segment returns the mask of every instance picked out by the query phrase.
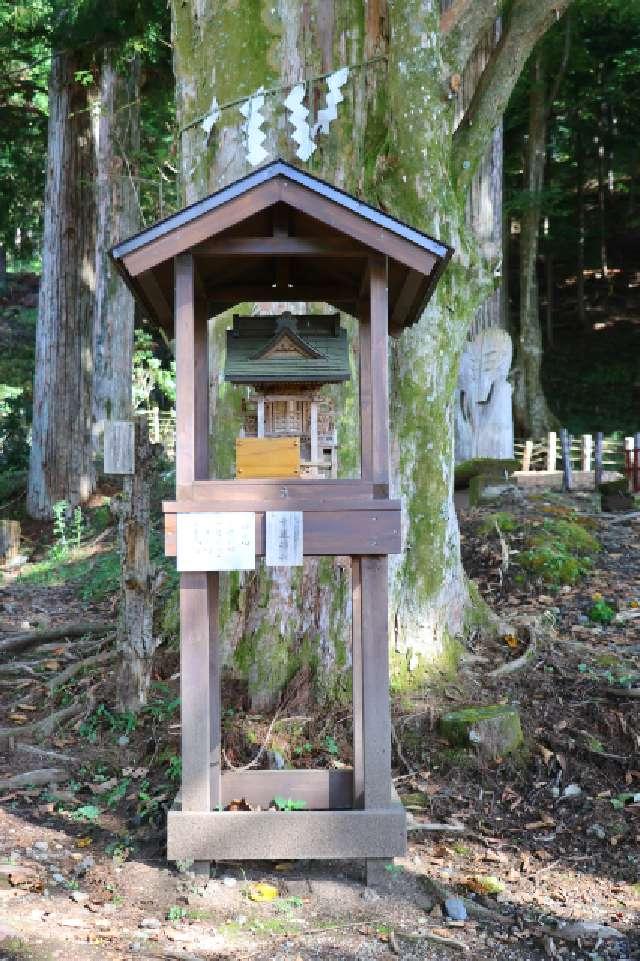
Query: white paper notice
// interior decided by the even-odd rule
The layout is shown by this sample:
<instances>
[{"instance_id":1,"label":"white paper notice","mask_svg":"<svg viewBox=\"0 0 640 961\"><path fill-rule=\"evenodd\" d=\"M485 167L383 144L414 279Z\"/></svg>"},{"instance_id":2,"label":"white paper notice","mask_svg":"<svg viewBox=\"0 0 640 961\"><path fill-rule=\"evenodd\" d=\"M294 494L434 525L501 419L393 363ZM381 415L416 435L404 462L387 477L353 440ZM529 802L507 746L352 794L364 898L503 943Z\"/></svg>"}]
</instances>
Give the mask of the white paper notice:
<instances>
[{"instance_id":1,"label":"white paper notice","mask_svg":"<svg viewBox=\"0 0 640 961\"><path fill-rule=\"evenodd\" d=\"M195 513L177 513L177 570L181 572L189 572L255 570L255 514L251 512L213 512Z\"/></svg>"},{"instance_id":2,"label":"white paper notice","mask_svg":"<svg viewBox=\"0 0 640 961\"><path fill-rule=\"evenodd\" d=\"M301 566L303 562L303 511L266 511L266 535L265 562L267 566Z\"/></svg>"}]
</instances>

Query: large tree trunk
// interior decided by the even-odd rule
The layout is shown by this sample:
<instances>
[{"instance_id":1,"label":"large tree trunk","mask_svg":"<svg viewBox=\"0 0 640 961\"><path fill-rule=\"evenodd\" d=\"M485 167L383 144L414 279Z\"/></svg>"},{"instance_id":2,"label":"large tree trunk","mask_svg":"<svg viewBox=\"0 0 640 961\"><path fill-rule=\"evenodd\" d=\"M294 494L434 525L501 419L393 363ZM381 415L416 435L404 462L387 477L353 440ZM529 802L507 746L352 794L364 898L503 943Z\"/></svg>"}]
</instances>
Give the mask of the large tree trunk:
<instances>
[{"instance_id":1,"label":"large tree trunk","mask_svg":"<svg viewBox=\"0 0 640 961\"><path fill-rule=\"evenodd\" d=\"M546 161L546 143L548 112L545 72L541 55L537 55L534 62L529 107L529 124L525 155L524 183L527 199L521 220L520 241L520 327L517 347L514 409L516 424L525 437L539 437L555 425L555 421L547 405L542 386L541 373L543 350L539 305L538 259L542 193Z\"/></svg>"},{"instance_id":2,"label":"large tree trunk","mask_svg":"<svg viewBox=\"0 0 640 961\"><path fill-rule=\"evenodd\" d=\"M513 456L512 390L507 381L512 354L510 337L506 330L504 274L503 269L503 131L501 122L495 131L488 150L471 184L467 205L467 219L479 251L488 264L494 264L491 291L475 312L462 358L455 411L455 455L458 462L479 456L500 458ZM462 77L461 92L456 105L456 125L461 122L470 104L479 80L500 39L502 24L499 18L491 26L475 48Z\"/></svg>"},{"instance_id":3,"label":"large tree trunk","mask_svg":"<svg viewBox=\"0 0 640 961\"><path fill-rule=\"evenodd\" d=\"M407 531L405 552L393 562L389 618L395 640L393 658L396 674L405 678L416 665L450 653L472 617L472 607L460 562L459 537L453 503L453 403L459 357L468 326L489 279L486 264L475 261L470 271L461 268L474 260L464 221L466 186L456 186L459 168L452 158L454 107L442 85L446 72L438 6L425 0L369 0L368 4L333 0L283 1L276 7L264 0L244 6L240 17L236 0L175 0L172 4L179 125L184 126L208 111L214 93L221 105L258 89L290 84L375 57L376 61L351 71L337 118L307 166L313 172L457 246L459 263L448 271L423 319L393 344L391 365L393 490L402 494ZM264 684L270 701L302 659L323 663L323 679L340 677L339 667L347 665L350 622L348 576L338 564L307 562L302 576L258 573L238 585L236 578L223 611L223 636L235 652L235 663L248 671L256 697ZM238 110L225 110L209 144L202 128L192 125L181 136L184 201L191 202L248 170ZM219 383L215 368L210 379L215 388L213 419L218 473L229 465L234 433L240 425L238 401ZM286 94L267 98L267 150L294 158L281 107ZM497 100L489 90L488 103L503 103L522 62L520 47L509 42L501 53ZM528 22L524 49L552 19L546 4L520 0L520 17ZM465 4L485 31L488 25L485 0ZM354 434L347 394L340 433L341 441ZM342 464L358 468L355 453L344 446L340 452ZM473 171L477 159L471 146L463 169ZM324 97L321 84L308 99L312 106ZM216 323L216 344L221 345L224 320ZM489 120L494 131L500 116ZM463 49L466 27L458 41ZM553 5L562 10L568 0Z\"/></svg>"},{"instance_id":4,"label":"large tree trunk","mask_svg":"<svg viewBox=\"0 0 640 961\"><path fill-rule=\"evenodd\" d=\"M94 253L95 234L94 149L88 88L76 82L75 75L78 66L71 53L59 53L53 57L49 91L49 131L41 280L37 326L32 438L27 505L32 517L50 517L52 504L63 499L73 506L86 500L94 488L91 435L92 353L92 328L95 274Z\"/></svg>"},{"instance_id":5,"label":"large tree trunk","mask_svg":"<svg viewBox=\"0 0 640 961\"><path fill-rule=\"evenodd\" d=\"M109 249L116 243L135 233L139 228L139 212L134 179L136 157L140 146L140 64L136 57L129 62L126 74L117 71L114 65L115 53L107 49L102 63L98 104L97 143L97 211L95 308L93 337L94 357L93 419L95 436L99 435L105 419L127 419L131 412L132 360L134 325L134 303L132 295L119 276L108 255Z\"/></svg>"},{"instance_id":6,"label":"large tree trunk","mask_svg":"<svg viewBox=\"0 0 640 961\"><path fill-rule=\"evenodd\" d=\"M150 684L153 656L159 642L154 630L154 602L161 575L150 561L149 551L151 528L151 491L154 473L157 468L155 461L156 448L150 444L147 420L145 416L135 418L135 443L136 473L124 477L122 497L112 505L119 518L119 542L122 568L121 581L121 597L117 640L120 659L117 678L117 702L119 710L135 712L146 703Z\"/></svg>"}]
</instances>

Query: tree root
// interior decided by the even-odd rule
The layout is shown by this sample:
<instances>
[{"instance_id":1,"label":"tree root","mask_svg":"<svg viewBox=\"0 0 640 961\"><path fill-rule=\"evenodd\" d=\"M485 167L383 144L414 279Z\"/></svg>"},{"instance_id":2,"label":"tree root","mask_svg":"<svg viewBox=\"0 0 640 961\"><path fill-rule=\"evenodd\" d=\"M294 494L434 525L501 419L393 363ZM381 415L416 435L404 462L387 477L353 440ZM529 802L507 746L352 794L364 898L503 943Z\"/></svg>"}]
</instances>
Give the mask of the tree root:
<instances>
[{"instance_id":1,"label":"tree root","mask_svg":"<svg viewBox=\"0 0 640 961\"><path fill-rule=\"evenodd\" d=\"M72 637L79 637L90 634L105 634L114 631L114 625L110 622L74 622L40 631L33 631L11 635L0 640L0 654L19 653L38 646L47 641Z\"/></svg>"},{"instance_id":2,"label":"tree root","mask_svg":"<svg viewBox=\"0 0 640 961\"><path fill-rule=\"evenodd\" d=\"M57 783L67 779L68 775L66 770L59 768L49 768L47 769L39 769L19 774L6 778L0 780L0 790L8 790L33 786L45 786L52 783Z\"/></svg>"},{"instance_id":3,"label":"tree root","mask_svg":"<svg viewBox=\"0 0 640 961\"><path fill-rule=\"evenodd\" d=\"M17 736L34 735L46 737L50 736L58 725L85 712L91 705L76 703L63 708L35 722L21 727L7 728L0 728L0 743L13 741Z\"/></svg>"},{"instance_id":4,"label":"tree root","mask_svg":"<svg viewBox=\"0 0 640 961\"><path fill-rule=\"evenodd\" d=\"M405 933L401 931L393 931L398 938L415 943L426 940L442 945L456 948L465 952L470 950L469 946L462 942L456 939L442 936L431 932L421 932L413 934Z\"/></svg>"},{"instance_id":5,"label":"tree root","mask_svg":"<svg viewBox=\"0 0 640 961\"><path fill-rule=\"evenodd\" d=\"M537 645L534 638L524 653L519 657L511 661L508 661L488 673L486 677L493 678L497 678L514 673L529 666L537 651Z\"/></svg>"},{"instance_id":6,"label":"tree root","mask_svg":"<svg viewBox=\"0 0 640 961\"><path fill-rule=\"evenodd\" d=\"M467 827L461 824L454 824L430 822L416 822L407 823L407 831L434 833L465 834L469 834Z\"/></svg>"},{"instance_id":7,"label":"tree root","mask_svg":"<svg viewBox=\"0 0 640 961\"><path fill-rule=\"evenodd\" d=\"M489 923L504 925L513 925L514 921L512 917L503 915L486 908L472 900L467 898L460 898L463 902L468 915ZM420 880L427 893L443 905L448 898L455 895L441 884L433 879L425 875L420 878Z\"/></svg>"},{"instance_id":8,"label":"tree root","mask_svg":"<svg viewBox=\"0 0 640 961\"><path fill-rule=\"evenodd\" d=\"M21 743L16 743L14 748L15 752L33 755L59 761L68 764L78 765L81 763L80 759L59 752Z\"/></svg>"},{"instance_id":9,"label":"tree root","mask_svg":"<svg viewBox=\"0 0 640 961\"><path fill-rule=\"evenodd\" d=\"M79 659L57 674L47 682L47 688L50 695L59 687L63 685L77 674L81 672L85 669L115 659L117 652L114 650L108 650L89 657Z\"/></svg>"}]
</instances>

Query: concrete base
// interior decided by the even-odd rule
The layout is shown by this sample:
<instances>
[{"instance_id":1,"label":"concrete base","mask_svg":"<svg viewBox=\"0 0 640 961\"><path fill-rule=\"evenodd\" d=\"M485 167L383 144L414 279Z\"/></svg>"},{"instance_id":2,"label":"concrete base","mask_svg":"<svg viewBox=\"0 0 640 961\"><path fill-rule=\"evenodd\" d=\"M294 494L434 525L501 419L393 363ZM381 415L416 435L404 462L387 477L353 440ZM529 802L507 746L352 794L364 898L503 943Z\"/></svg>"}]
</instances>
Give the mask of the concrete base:
<instances>
[{"instance_id":1,"label":"concrete base","mask_svg":"<svg viewBox=\"0 0 640 961\"><path fill-rule=\"evenodd\" d=\"M531 471L516 471L512 476L513 481L520 487L529 489L533 488L540 489L563 490L563 471ZM572 491L593 491L595 487L595 474L592 472L573 470L572 475ZM615 471L603 471L603 483L620 479L622 475Z\"/></svg>"},{"instance_id":2,"label":"concrete base","mask_svg":"<svg viewBox=\"0 0 640 961\"><path fill-rule=\"evenodd\" d=\"M167 856L169 860L259 860L288 859L389 859L406 853L406 820L404 808L397 802L384 809L337 811L319 811L183 812L176 806L168 813L167 834Z\"/></svg>"}]
</instances>

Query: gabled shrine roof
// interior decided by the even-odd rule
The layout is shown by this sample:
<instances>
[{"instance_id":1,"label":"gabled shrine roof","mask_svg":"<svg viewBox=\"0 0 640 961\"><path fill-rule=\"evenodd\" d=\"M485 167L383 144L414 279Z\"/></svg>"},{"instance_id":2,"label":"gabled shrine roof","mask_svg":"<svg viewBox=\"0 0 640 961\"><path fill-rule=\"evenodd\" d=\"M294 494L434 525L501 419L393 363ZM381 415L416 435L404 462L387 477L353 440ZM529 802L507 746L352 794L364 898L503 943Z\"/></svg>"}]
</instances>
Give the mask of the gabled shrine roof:
<instances>
[{"instance_id":1,"label":"gabled shrine roof","mask_svg":"<svg viewBox=\"0 0 640 961\"><path fill-rule=\"evenodd\" d=\"M227 331L224 377L229 382L241 384L296 383L312 383L317 384L342 382L350 378L349 354L347 332L341 325L339 315L294 315L287 313L283 315L270 315L234 316L233 328ZM277 353L277 347L284 342L291 350L287 353Z\"/></svg>"},{"instance_id":2,"label":"gabled shrine roof","mask_svg":"<svg viewBox=\"0 0 640 961\"><path fill-rule=\"evenodd\" d=\"M173 262L176 255L192 253L201 296L207 300L210 316L251 300L324 302L351 313L357 313L370 256L383 255L388 259L389 331L396 334L417 321L453 251L450 247L379 209L282 160L275 160L115 246L111 253L120 272L149 316L168 329L173 328L174 300Z\"/></svg>"}]
</instances>

